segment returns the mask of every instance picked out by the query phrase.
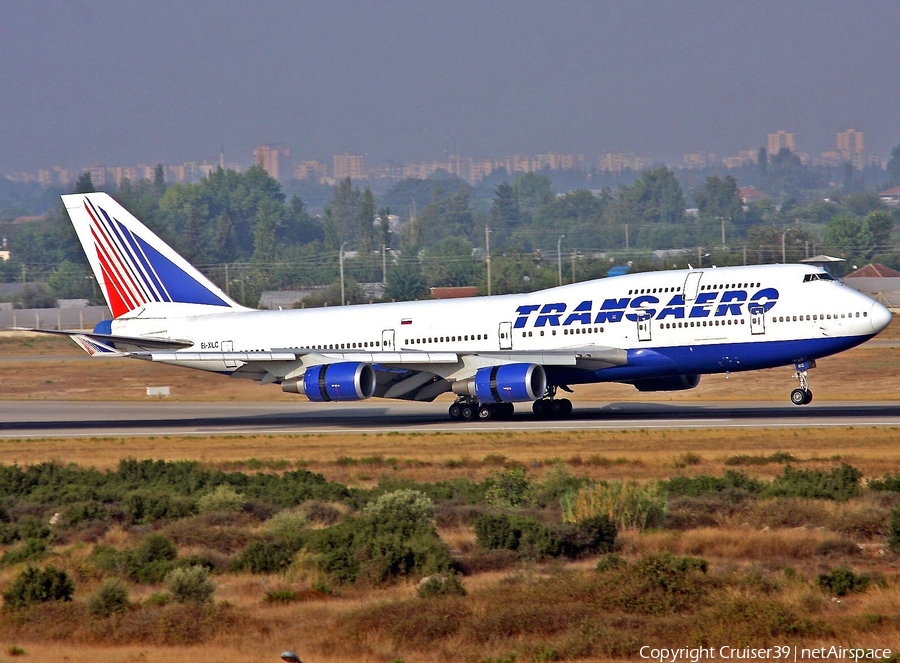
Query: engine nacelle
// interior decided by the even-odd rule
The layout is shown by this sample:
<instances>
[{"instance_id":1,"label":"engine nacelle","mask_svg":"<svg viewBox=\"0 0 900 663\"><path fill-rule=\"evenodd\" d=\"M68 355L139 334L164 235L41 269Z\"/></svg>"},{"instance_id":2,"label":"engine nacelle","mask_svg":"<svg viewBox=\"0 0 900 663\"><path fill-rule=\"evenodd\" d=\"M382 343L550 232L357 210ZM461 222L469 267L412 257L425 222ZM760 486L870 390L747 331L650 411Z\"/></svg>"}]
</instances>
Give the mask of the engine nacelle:
<instances>
[{"instance_id":1,"label":"engine nacelle","mask_svg":"<svg viewBox=\"0 0 900 663\"><path fill-rule=\"evenodd\" d=\"M518 402L533 401L542 397L546 391L547 385L546 373L539 364L504 364L496 366L478 369L474 377L468 380L455 382L452 386L453 392L462 395L473 396L483 403Z\"/></svg>"},{"instance_id":2,"label":"engine nacelle","mask_svg":"<svg viewBox=\"0 0 900 663\"><path fill-rule=\"evenodd\" d=\"M653 379L637 380L631 383L641 392L661 391L675 391L686 390L694 388L699 384L700 378L700 374L692 374L688 375L679 375Z\"/></svg>"},{"instance_id":3,"label":"engine nacelle","mask_svg":"<svg viewBox=\"0 0 900 663\"><path fill-rule=\"evenodd\" d=\"M366 399L373 396L376 384L375 372L370 364L358 362L342 362L330 364L311 366L299 377L283 381L281 386L284 392L304 394L313 402L335 401L353 401Z\"/></svg>"}]
</instances>

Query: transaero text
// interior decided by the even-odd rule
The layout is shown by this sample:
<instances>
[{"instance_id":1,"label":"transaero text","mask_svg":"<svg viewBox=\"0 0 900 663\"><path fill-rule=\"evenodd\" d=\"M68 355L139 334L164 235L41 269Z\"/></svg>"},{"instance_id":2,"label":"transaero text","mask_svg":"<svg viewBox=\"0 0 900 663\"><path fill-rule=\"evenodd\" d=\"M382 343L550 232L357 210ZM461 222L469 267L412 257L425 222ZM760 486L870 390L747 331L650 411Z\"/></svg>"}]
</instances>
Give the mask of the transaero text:
<instances>
[{"instance_id":1,"label":"transaero text","mask_svg":"<svg viewBox=\"0 0 900 663\"><path fill-rule=\"evenodd\" d=\"M727 290L719 292L699 292L690 305L686 305L683 294L675 294L664 304L656 295L605 299L596 310L592 300L583 301L570 310L566 303L531 304L519 306L516 310L518 316L513 327L517 329L524 328L531 322L533 327L601 324L619 322L624 319L635 322L652 318L657 320L733 316L740 316L748 312L752 314L769 311L777 302L780 293L774 288L764 288L750 295L746 290Z\"/></svg>"}]
</instances>

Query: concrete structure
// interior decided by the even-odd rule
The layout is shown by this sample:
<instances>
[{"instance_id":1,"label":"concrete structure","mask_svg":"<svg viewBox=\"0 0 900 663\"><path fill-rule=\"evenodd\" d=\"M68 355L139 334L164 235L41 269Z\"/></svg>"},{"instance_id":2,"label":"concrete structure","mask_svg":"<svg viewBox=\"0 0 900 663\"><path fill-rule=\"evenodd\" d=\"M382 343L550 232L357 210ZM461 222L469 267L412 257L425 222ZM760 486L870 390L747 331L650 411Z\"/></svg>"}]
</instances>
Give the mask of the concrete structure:
<instances>
[{"instance_id":1,"label":"concrete structure","mask_svg":"<svg viewBox=\"0 0 900 663\"><path fill-rule=\"evenodd\" d=\"M353 180L366 179L367 175L364 155L346 152L343 154L333 156L333 163L332 176L335 181L339 181L349 177Z\"/></svg>"},{"instance_id":2,"label":"concrete structure","mask_svg":"<svg viewBox=\"0 0 900 663\"><path fill-rule=\"evenodd\" d=\"M271 177L277 180L288 177L290 173L289 160L291 154L289 149L279 145L259 145L254 150L254 157L257 165L261 166Z\"/></svg>"},{"instance_id":3,"label":"concrete structure","mask_svg":"<svg viewBox=\"0 0 900 663\"><path fill-rule=\"evenodd\" d=\"M793 152L796 152L795 138L793 133L789 133L779 129L776 133L767 134L767 152L769 156L776 155L782 149L786 148Z\"/></svg>"},{"instance_id":4,"label":"concrete structure","mask_svg":"<svg viewBox=\"0 0 900 663\"><path fill-rule=\"evenodd\" d=\"M850 287L871 297L885 306L893 310L900 309L900 272L879 264L869 264L844 277L843 282Z\"/></svg>"},{"instance_id":5,"label":"concrete structure","mask_svg":"<svg viewBox=\"0 0 900 663\"><path fill-rule=\"evenodd\" d=\"M69 330L92 330L101 320L108 320L112 318L110 310L105 306L93 306L89 307L77 308L24 309L0 310L0 329L11 327L20 327Z\"/></svg>"},{"instance_id":6,"label":"concrete structure","mask_svg":"<svg viewBox=\"0 0 900 663\"><path fill-rule=\"evenodd\" d=\"M891 206L896 206L900 205L900 185L886 190L879 193L880 200L885 204Z\"/></svg>"},{"instance_id":7,"label":"concrete structure","mask_svg":"<svg viewBox=\"0 0 900 663\"><path fill-rule=\"evenodd\" d=\"M850 162L856 169L862 169L865 165L865 150L864 133L856 131L851 128L844 132L840 132L836 134L836 146L842 160L846 162Z\"/></svg>"}]
</instances>

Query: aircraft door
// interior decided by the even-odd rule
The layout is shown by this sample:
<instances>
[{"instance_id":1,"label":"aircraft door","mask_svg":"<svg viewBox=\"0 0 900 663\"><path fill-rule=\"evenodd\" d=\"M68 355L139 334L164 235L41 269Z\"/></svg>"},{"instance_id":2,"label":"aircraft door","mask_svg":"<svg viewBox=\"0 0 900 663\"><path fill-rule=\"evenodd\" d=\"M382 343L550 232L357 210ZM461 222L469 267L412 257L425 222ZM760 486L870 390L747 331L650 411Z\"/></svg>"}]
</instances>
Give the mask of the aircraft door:
<instances>
[{"instance_id":1,"label":"aircraft door","mask_svg":"<svg viewBox=\"0 0 900 663\"><path fill-rule=\"evenodd\" d=\"M699 289L699 285L703 272L697 271L692 271L687 275L684 286L683 293L686 306L695 300L696 300Z\"/></svg>"},{"instance_id":2,"label":"aircraft door","mask_svg":"<svg viewBox=\"0 0 900 663\"><path fill-rule=\"evenodd\" d=\"M644 311L638 312L637 327L638 341L651 341L651 319L650 314Z\"/></svg>"},{"instance_id":3,"label":"aircraft door","mask_svg":"<svg viewBox=\"0 0 900 663\"><path fill-rule=\"evenodd\" d=\"M512 350L512 322L502 322L499 326L499 346L500 350Z\"/></svg>"},{"instance_id":4,"label":"aircraft door","mask_svg":"<svg viewBox=\"0 0 900 663\"><path fill-rule=\"evenodd\" d=\"M750 324L751 334L756 335L761 335L765 333L765 309L761 306L749 306L750 320Z\"/></svg>"},{"instance_id":5,"label":"aircraft door","mask_svg":"<svg viewBox=\"0 0 900 663\"><path fill-rule=\"evenodd\" d=\"M233 341L222 341L220 346L221 352L233 352ZM227 360L226 358L225 363L226 368L235 368L238 366L238 362L233 360Z\"/></svg>"},{"instance_id":6,"label":"aircraft door","mask_svg":"<svg viewBox=\"0 0 900 663\"><path fill-rule=\"evenodd\" d=\"M387 330L383 330L382 335L382 351L395 351L395 332L392 328Z\"/></svg>"}]
</instances>

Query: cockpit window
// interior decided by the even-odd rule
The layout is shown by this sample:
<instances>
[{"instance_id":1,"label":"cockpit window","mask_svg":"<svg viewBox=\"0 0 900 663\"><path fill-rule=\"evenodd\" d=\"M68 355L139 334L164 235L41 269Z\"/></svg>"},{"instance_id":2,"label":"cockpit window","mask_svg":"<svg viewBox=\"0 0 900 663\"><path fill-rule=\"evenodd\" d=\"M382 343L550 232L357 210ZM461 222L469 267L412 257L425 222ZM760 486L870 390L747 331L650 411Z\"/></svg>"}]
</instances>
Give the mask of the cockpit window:
<instances>
[{"instance_id":1,"label":"cockpit window","mask_svg":"<svg viewBox=\"0 0 900 663\"><path fill-rule=\"evenodd\" d=\"M834 281L835 279L830 274L822 272L824 273L811 273L804 276L803 282L805 283L815 281Z\"/></svg>"}]
</instances>

